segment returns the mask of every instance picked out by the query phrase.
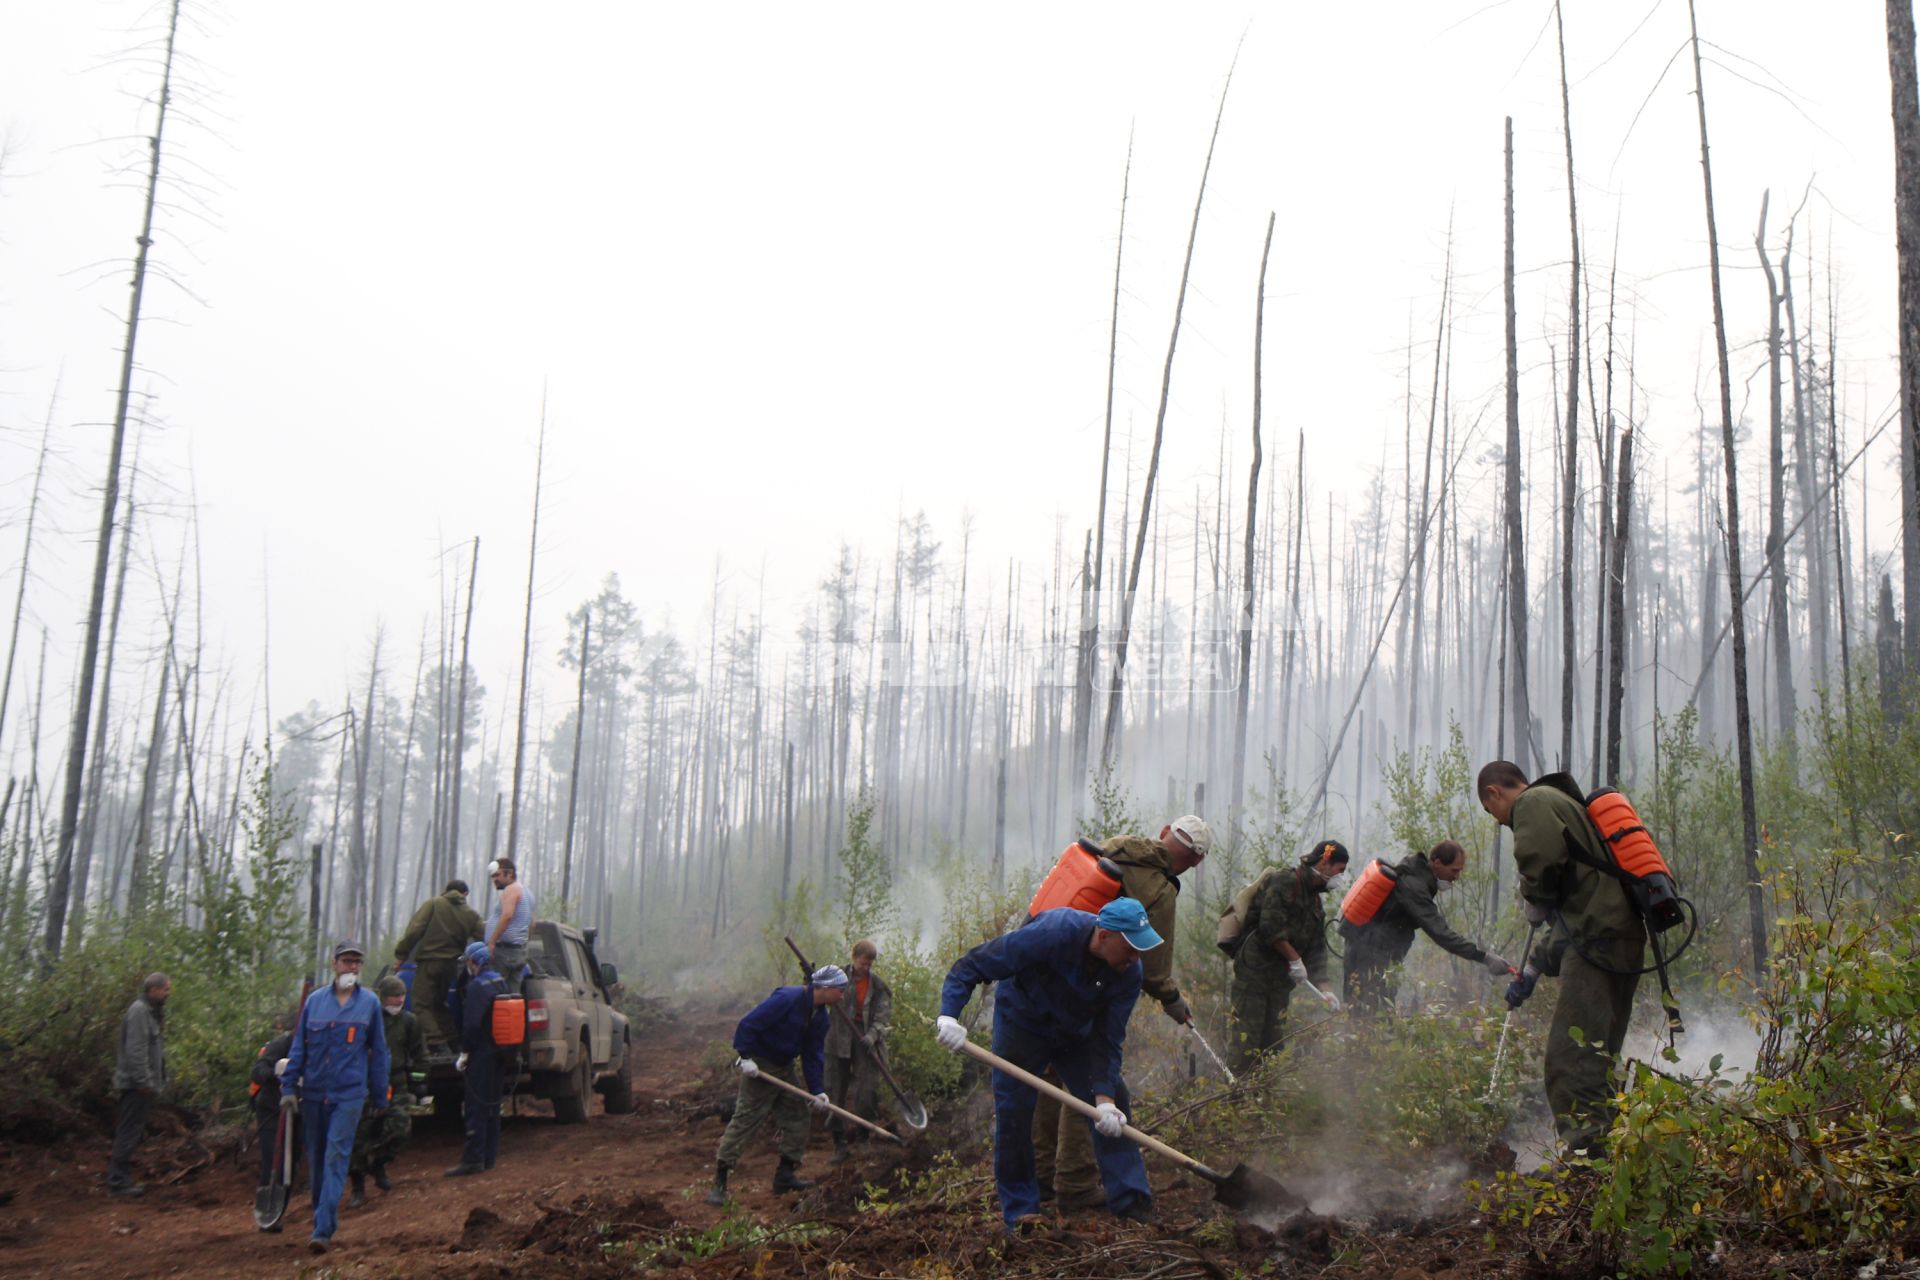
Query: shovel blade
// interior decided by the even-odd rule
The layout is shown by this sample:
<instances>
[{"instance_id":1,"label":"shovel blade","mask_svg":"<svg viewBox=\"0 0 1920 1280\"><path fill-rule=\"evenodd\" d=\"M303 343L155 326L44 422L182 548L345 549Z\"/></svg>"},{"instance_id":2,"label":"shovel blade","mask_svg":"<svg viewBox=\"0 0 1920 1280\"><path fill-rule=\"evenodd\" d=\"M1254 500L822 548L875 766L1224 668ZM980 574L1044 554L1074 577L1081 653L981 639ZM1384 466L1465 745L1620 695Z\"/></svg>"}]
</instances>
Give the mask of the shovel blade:
<instances>
[{"instance_id":1,"label":"shovel blade","mask_svg":"<svg viewBox=\"0 0 1920 1280\"><path fill-rule=\"evenodd\" d=\"M266 1232L279 1231L287 1206L288 1190L285 1185L277 1182L257 1189L254 1215L257 1229Z\"/></svg>"},{"instance_id":2,"label":"shovel blade","mask_svg":"<svg viewBox=\"0 0 1920 1280\"><path fill-rule=\"evenodd\" d=\"M1215 1184L1214 1199L1232 1210L1256 1212L1276 1212L1306 1206L1307 1202L1290 1191L1276 1179L1240 1162L1226 1177Z\"/></svg>"},{"instance_id":3,"label":"shovel blade","mask_svg":"<svg viewBox=\"0 0 1920 1280\"><path fill-rule=\"evenodd\" d=\"M897 1110L902 1121L908 1128L918 1132L926 1129L928 1122L928 1116L925 1106L917 1097L904 1093L899 1096Z\"/></svg>"}]
</instances>

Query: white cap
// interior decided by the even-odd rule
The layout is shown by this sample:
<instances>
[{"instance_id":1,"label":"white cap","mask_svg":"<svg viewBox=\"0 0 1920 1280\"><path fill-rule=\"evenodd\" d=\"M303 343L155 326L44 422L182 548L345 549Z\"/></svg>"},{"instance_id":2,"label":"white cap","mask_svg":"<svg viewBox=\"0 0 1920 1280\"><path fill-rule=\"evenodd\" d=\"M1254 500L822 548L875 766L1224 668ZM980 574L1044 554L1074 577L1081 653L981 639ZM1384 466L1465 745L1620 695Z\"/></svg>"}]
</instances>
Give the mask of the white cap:
<instances>
[{"instance_id":1,"label":"white cap","mask_svg":"<svg viewBox=\"0 0 1920 1280\"><path fill-rule=\"evenodd\" d=\"M1210 852L1213 839L1211 829L1204 819L1196 815L1189 814L1176 819L1170 826L1171 831L1178 836L1196 853L1204 857Z\"/></svg>"}]
</instances>

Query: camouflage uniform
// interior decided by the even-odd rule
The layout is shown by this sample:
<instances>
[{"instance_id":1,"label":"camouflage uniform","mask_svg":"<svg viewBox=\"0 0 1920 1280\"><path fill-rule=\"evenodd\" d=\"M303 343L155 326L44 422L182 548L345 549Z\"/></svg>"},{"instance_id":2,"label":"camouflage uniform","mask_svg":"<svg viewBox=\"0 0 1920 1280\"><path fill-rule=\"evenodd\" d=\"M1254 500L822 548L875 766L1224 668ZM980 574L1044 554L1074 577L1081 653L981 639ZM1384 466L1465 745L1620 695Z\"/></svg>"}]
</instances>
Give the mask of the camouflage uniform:
<instances>
[{"instance_id":1,"label":"camouflage uniform","mask_svg":"<svg viewBox=\"0 0 1920 1280\"><path fill-rule=\"evenodd\" d=\"M873 1056L885 1054L885 1039L891 1026L892 990L876 972L869 972L867 1000L856 1006L858 981L849 970L848 996L839 1007L847 1016L832 1011L825 1043L827 1092L832 1103L870 1120L878 1118L881 1078ZM845 1146L847 1124L836 1114L827 1125L837 1147ZM864 1035L872 1033L871 1047L856 1047L855 1030ZM855 1136L864 1139L866 1131L856 1129Z\"/></svg>"},{"instance_id":2,"label":"camouflage uniform","mask_svg":"<svg viewBox=\"0 0 1920 1280\"><path fill-rule=\"evenodd\" d=\"M1554 910L1550 932L1529 958L1541 973L1560 978L1560 990L1549 1031L1544 1066L1545 1089L1560 1137L1572 1148L1591 1147L1610 1128L1611 1071L1627 1032L1646 941L1645 927L1618 879L1575 860L1567 848L1570 842L1594 860L1605 864L1608 856L1573 779L1562 772L1538 779L1515 799L1510 817L1521 894L1530 902ZM1570 1034L1577 1026L1584 1044Z\"/></svg>"},{"instance_id":3,"label":"camouflage uniform","mask_svg":"<svg viewBox=\"0 0 1920 1280\"><path fill-rule=\"evenodd\" d=\"M377 1174L407 1144L411 1133L411 1115L405 1110L424 1083L429 1060L420 1020L407 1010L394 1015L381 1011L390 1056L389 1085L393 1105L381 1111L364 1110L359 1120L348 1171L357 1184L370 1170Z\"/></svg>"},{"instance_id":4,"label":"camouflage uniform","mask_svg":"<svg viewBox=\"0 0 1920 1280\"><path fill-rule=\"evenodd\" d=\"M448 993L464 970L462 958L466 945L483 937L480 916L467 904L466 895L456 890L448 890L424 903L413 916L395 947L396 962L414 961L412 1010L425 1021L424 1031L434 1043L451 1044L457 1039L451 1009L447 1003Z\"/></svg>"},{"instance_id":5,"label":"camouflage uniform","mask_svg":"<svg viewBox=\"0 0 1920 1280\"><path fill-rule=\"evenodd\" d=\"M1282 941L1291 944L1302 959L1315 986L1325 989L1328 957L1323 899L1325 888L1313 871L1298 864L1264 877L1252 903L1250 921L1234 959L1231 1001L1236 1031L1231 1050L1232 1066L1237 1072L1253 1065L1258 1054L1277 1045L1284 1035L1285 1017L1295 983L1288 971L1288 961L1277 948Z\"/></svg>"},{"instance_id":6,"label":"camouflage uniform","mask_svg":"<svg viewBox=\"0 0 1920 1280\"><path fill-rule=\"evenodd\" d=\"M1122 873L1122 895L1136 899L1146 908L1149 924L1164 940L1164 944L1140 955L1143 997L1158 1000L1165 1006L1181 996L1172 974L1179 882L1168 853L1157 838L1127 835L1101 845ZM1033 1127L1037 1180L1042 1189L1052 1187L1062 1208L1097 1208L1106 1204L1089 1129L1084 1123L1062 1124L1062 1106L1044 1095L1037 1102ZM1052 1083L1061 1083L1051 1071L1045 1077Z\"/></svg>"},{"instance_id":7,"label":"camouflage uniform","mask_svg":"<svg viewBox=\"0 0 1920 1280\"><path fill-rule=\"evenodd\" d=\"M1387 972L1407 958L1417 932L1424 932L1443 950L1476 963L1483 962L1488 952L1451 929L1435 902L1440 883L1427 854L1417 852L1395 865L1398 876L1394 889L1371 922L1357 928L1343 923L1339 926L1346 943L1344 986L1346 1000L1360 1011L1392 1009L1397 991Z\"/></svg>"}]
</instances>

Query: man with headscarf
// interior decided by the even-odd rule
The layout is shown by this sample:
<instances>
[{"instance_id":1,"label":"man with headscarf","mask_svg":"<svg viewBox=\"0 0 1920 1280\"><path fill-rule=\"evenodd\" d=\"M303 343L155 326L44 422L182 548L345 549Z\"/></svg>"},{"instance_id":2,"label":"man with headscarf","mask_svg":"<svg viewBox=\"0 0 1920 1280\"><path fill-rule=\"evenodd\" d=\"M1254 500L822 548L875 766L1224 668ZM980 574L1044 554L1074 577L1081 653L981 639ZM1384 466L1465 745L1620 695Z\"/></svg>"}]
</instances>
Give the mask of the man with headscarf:
<instances>
[{"instance_id":1,"label":"man with headscarf","mask_svg":"<svg viewBox=\"0 0 1920 1280\"><path fill-rule=\"evenodd\" d=\"M799 1059L814 1110L825 1112L830 1104L824 1081L824 1048L830 1017L827 1006L839 1003L847 993L849 978L839 966L827 965L814 971L807 986L779 987L739 1021L733 1038L739 1082L736 1105L717 1150L715 1180L705 1202L718 1206L728 1202L728 1178L749 1140L771 1114L780 1129L781 1157L771 1188L777 1194L808 1189L812 1181L798 1177L797 1170L804 1158L809 1126L807 1105L761 1077L765 1075L794 1085L794 1060Z\"/></svg>"},{"instance_id":2,"label":"man with headscarf","mask_svg":"<svg viewBox=\"0 0 1920 1280\"><path fill-rule=\"evenodd\" d=\"M1311 985L1336 1012L1341 1002L1328 986L1323 897L1334 879L1345 871L1350 857L1342 843L1328 838L1312 847L1293 868L1264 877L1255 895L1241 945L1235 954L1231 998L1236 1027L1231 1064L1236 1073L1250 1068L1261 1053L1277 1047L1283 1039L1287 1012L1295 986Z\"/></svg>"},{"instance_id":3,"label":"man with headscarf","mask_svg":"<svg viewBox=\"0 0 1920 1280\"><path fill-rule=\"evenodd\" d=\"M407 1142L411 1133L411 1116L408 1111L425 1083L428 1061L424 1037L417 1016L406 1009L407 989L398 977L388 975L377 984L376 993L381 1002L384 1030L390 1051L389 1086L395 1104L384 1112L362 1116L349 1166L352 1190L346 1207L355 1209L365 1204L365 1181L369 1172L382 1192L393 1189L386 1166Z\"/></svg>"}]
</instances>

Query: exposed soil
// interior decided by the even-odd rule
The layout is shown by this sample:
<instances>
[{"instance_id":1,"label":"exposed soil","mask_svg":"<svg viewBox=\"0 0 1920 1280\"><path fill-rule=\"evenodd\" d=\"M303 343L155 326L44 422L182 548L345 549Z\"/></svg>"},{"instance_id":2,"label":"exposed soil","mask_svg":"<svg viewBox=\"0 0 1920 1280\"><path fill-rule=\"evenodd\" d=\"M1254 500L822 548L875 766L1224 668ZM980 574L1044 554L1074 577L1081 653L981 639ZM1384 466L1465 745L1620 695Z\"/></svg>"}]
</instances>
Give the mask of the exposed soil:
<instances>
[{"instance_id":1,"label":"exposed soil","mask_svg":"<svg viewBox=\"0 0 1920 1280\"><path fill-rule=\"evenodd\" d=\"M141 1156L145 1198L121 1202L104 1192L105 1141L0 1149L0 1272L8 1276L223 1276L478 1277L646 1275L711 1280L807 1275L836 1280L889 1276L942 1280L994 1277L1222 1280L1236 1275L1430 1277L1592 1275L1578 1254L1549 1263L1515 1239L1487 1248L1487 1231L1456 1194L1436 1195L1416 1179L1363 1222L1299 1211L1277 1221L1244 1222L1213 1206L1207 1186L1155 1167L1157 1223L1122 1223L1103 1212L1054 1217L1012 1239L1000 1231L982 1149L989 1115L979 1099L941 1116L907 1147L855 1146L856 1159L835 1169L819 1126L804 1173L818 1181L809 1193L776 1197L769 1187L777 1156L768 1131L733 1176L734 1205L723 1210L702 1203L731 1083L703 1063L744 1009L685 1009L641 1036L635 1075L636 1114L594 1114L585 1126L559 1126L543 1103L525 1102L504 1120L501 1165L491 1174L457 1180L441 1174L458 1156L458 1126L425 1120L392 1170L393 1192L370 1189L367 1207L343 1213L332 1251L315 1258L304 1247L311 1221L305 1186L296 1191L283 1233L262 1235L252 1223L256 1153L178 1132L150 1136ZM1840 1259L1728 1257L1717 1275L1815 1274Z\"/></svg>"}]
</instances>

